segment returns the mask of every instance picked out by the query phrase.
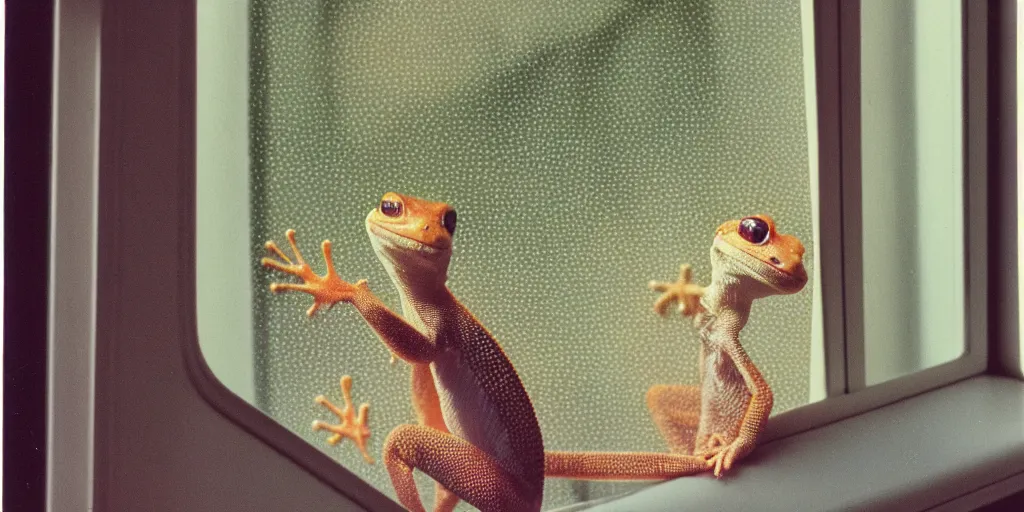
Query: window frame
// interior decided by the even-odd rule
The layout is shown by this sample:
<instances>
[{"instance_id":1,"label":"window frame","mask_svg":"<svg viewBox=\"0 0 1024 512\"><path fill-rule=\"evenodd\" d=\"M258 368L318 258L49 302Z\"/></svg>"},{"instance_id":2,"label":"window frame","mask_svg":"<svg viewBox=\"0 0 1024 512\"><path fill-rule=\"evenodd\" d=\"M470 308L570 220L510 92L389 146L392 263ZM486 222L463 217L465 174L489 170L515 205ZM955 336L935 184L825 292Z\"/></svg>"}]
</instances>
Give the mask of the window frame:
<instances>
[{"instance_id":1,"label":"window frame","mask_svg":"<svg viewBox=\"0 0 1024 512\"><path fill-rule=\"evenodd\" d=\"M989 289L993 284L1006 286L1004 281L989 279L989 228L989 184L989 60L990 56L989 5L985 2L962 1L963 52L964 188L965 312L964 353L960 358L871 386L865 386L862 233L860 58L860 0L814 0L815 50L818 109L821 278L824 333L826 348L826 398L773 416L764 433L763 441L778 439L859 414L987 371L990 334ZM1002 326L1016 325L1016 319L1005 318Z\"/></svg>"},{"instance_id":2,"label":"window frame","mask_svg":"<svg viewBox=\"0 0 1024 512\"><path fill-rule=\"evenodd\" d=\"M989 311L990 301L1003 303L1012 282L988 273L993 258L988 249L1016 250L1016 246L990 246L988 200L996 196L1015 198L1015 189L997 187L1005 180L1015 179L988 170L1008 142L988 140L988 129L1002 129L987 96L995 90L1004 101L1007 93L989 81L994 48L1001 48L989 35L989 10L1009 2L964 2L965 224L967 259L967 346L964 358L861 390L850 376L855 367L847 356L863 336L860 280L859 227L859 70L857 48L859 33L859 1L814 0L814 17L819 143L819 190L822 200L820 213L824 323L828 398L772 417L764 441L768 441L825 425L985 371L988 366L988 345L992 342L1001 361L1017 369L1019 340L1004 336L1017 330L1016 313ZM181 33L177 50L155 56L176 69L178 94L162 99L185 113L177 123L176 175L162 178L185 192L178 194L178 221L185 231L177 236L187 242L195 242L195 206L196 0L186 0L178 6L187 22L130 16L132 9L121 8L117 2L103 2L100 50L103 65L100 75L102 107L97 114L101 133L99 178L99 238L113 236L124 212L111 207L132 190L118 174L123 141L131 140L131 125L124 123L126 105L139 101L124 70L131 69L133 55L121 49L135 42L156 24L169 24ZM190 381L212 407L358 504L373 510L401 510L391 499L230 391L211 372L201 354L196 327L195 252L193 243L187 243L177 252L178 316L187 335L180 340ZM100 303L96 322L116 322L117 312ZM110 382L109 368L97 367L99 381ZM96 339L97 358L107 353L102 339ZM101 265L105 260L101 250L99 278L112 272ZM62 283L52 283L52 293L60 293ZM101 432L106 420L100 416L96 428ZM1003 219L999 226L1014 225L1014 219Z\"/></svg>"},{"instance_id":3,"label":"window frame","mask_svg":"<svg viewBox=\"0 0 1024 512\"><path fill-rule=\"evenodd\" d=\"M989 221L988 226L988 262L992 271L989 275L990 304L988 329L990 353L988 372L1024 380L1023 338L1020 331L1019 256L1021 252L1018 224L1024 211L1020 196L1018 159L1019 145L1017 120L1018 84L1018 22L1021 18L1018 9L1024 10L1024 4L1018 0L1001 0L990 3L989 14L994 20L990 27L988 55L984 63L976 63L978 74L988 74L987 92L989 116L978 120L991 135L978 150L984 154L991 169L988 178Z\"/></svg>"}]
</instances>

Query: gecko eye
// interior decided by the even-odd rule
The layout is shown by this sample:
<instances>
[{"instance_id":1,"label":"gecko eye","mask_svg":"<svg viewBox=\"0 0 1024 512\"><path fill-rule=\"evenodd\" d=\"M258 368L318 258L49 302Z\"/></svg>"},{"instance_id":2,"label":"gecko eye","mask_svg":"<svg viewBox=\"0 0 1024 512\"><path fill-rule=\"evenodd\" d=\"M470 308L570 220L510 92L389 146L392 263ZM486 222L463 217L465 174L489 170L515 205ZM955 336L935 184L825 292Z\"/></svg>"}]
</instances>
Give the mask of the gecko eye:
<instances>
[{"instance_id":1,"label":"gecko eye","mask_svg":"<svg viewBox=\"0 0 1024 512\"><path fill-rule=\"evenodd\" d=\"M738 227L738 232L740 236L749 242L756 245L761 245L767 242L770 236L770 229L768 224L763 220L753 217L749 217L741 220Z\"/></svg>"},{"instance_id":2,"label":"gecko eye","mask_svg":"<svg viewBox=\"0 0 1024 512\"><path fill-rule=\"evenodd\" d=\"M388 200L382 200L379 208L381 212L385 215L391 217L397 217L401 215L402 211L402 206L401 202Z\"/></svg>"},{"instance_id":3,"label":"gecko eye","mask_svg":"<svg viewBox=\"0 0 1024 512\"><path fill-rule=\"evenodd\" d=\"M444 215L442 220L442 224L444 228L448 231L450 235L454 234L456 228L456 224L457 216L455 210L448 210Z\"/></svg>"}]
</instances>

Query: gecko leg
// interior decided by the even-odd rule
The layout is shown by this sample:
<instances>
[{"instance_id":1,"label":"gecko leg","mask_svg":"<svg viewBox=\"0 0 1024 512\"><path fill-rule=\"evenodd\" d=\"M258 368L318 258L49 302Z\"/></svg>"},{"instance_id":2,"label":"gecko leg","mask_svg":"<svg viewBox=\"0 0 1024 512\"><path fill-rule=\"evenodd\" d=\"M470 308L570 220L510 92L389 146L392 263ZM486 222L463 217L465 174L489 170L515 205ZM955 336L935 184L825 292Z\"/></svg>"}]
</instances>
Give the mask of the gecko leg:
<instances>
[{"instance_id":1,"label":"gecko leg","mask_svg":"<svg viewBox=\"0 0 1024 512\"><path fill-rule=\"evenodd\" d=\"M672 302L678 302L678 310L685 316L692 316L701 311L700 300L704 293L705 288L696 284L692 283L692 269L690 265L684 263L680 268L679 278L674 283L655 281L648 282L648 288L662 293L655 302L654 309L657 314L664 315Z\"/></svg>"},{"instance_id":2,"label":"gecko leg","mask_svg":"<svg viewBox=\"0 0 1024 512\"><path fill-rule=\"evenodd\" d=\"M429 364L411 363L411 392L413 408L419 424L446 433L450 433L443 418L439 399ZM436 482L434 512L451 512L461 499L441 484Z\"/></svg>"},{"instance_id":3,"label":"gecko leg","mask_svg":"<svg viewBox=\"0 0 1024 512\"><path fill-rule=\"evenodd\" d=\"M413 469L419 469L471 505L485 511L536 511L540 510L542 489L530 489L517 477L504 470L490 455L462 438L420 425L400 425L391 432L384 444L383 456L401 505L415 512L425 511L413 478Z\"/></svg>"},{"instance_id":4,"label":"gecko leg","mask_svg":"<svg viewBox=\"0 0 1024 512\"><path fill-rule=\"evenodd\" d=\"M714 464L714 473L717 478L730 469L736 462L751 453L755 447L759 434L764 430L774 402L772 390L735 336L719 332L711 335L711 343L715 346L722 347L735 366L735 370L743 380L749 393L749 400L739 420L738 429L734 436L719 433L705 441L704 453Z\"/></svg>"},{"instance_id":5,"label":"gecko leg","mask_svg":"<svg viewBox=\"0 0 1024 512\"><path fill-rule=\"evenodd\" d=\"M695 454L695 442L699 424L701 407L700 389L696 386L676 385L655 385L648 389L646 396L647 406L653 421L672 452L676 453Z\"/></svg>"},{"instance_id":6,"label":"gecko leg","mask_svg":"<svg viewBox=\"0 0 1024 512\"><path fill-rule=\"evenodd\" d=\"M453 512L460 501L459 497L445 488L440 483L436 483L434 512Z\"/></svg>"},{"instance_id":7,"label":"gecko leg","mask_svg":"<svg viewBox=\"0 0 1024 512\"><path fill-rule=\"evenodd\" d=\"M365 461L372 464L374 461L367 452L366 442L370 435L368 420L369 404L365 403L361 405L356 416L351 397L352 378L347 375L340 378L340 385L344 402L344 408L339 408L322 395L316 397L315 401L329 410L340 420L341 424L333 425L317 420L311 424L314 431L326 430L334 434L327 439L328 444L335 445L346 438L352 439L362 454Z\"/></svg>"},{"instance_id":8,"label":"gecko leg","mask_svg":"<svg viewBox=\"0 0 1024 512\"><path fill-rule=\"evenodd\" d=\"M307 311L307 316L313 316L319 309L328 308L339 302L351 301L359 288L367 288L365 279L353 285L340 279L334 267L331 251L331 241L325 240L320 244L327 269L326 274L322 276L316 275L302 256L297 246L295 231L289 228L286 233L294 258L294 262L272 241L266 242L265 247L275 256L261 258L261 264L266 267L300 278L304 283L271 283L270 290L275 293L288 292L302 292L310 294L315 301Z\"/></svg>"}]
</instances>

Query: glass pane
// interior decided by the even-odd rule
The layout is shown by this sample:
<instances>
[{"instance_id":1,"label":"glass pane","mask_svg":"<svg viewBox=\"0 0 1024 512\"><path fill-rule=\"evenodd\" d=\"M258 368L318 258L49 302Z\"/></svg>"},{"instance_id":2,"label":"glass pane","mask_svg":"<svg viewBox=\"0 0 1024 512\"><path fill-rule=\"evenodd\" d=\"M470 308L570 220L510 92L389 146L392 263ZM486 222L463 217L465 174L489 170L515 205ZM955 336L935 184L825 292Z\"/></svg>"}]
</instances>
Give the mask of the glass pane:
<instances>
[{"instance_id":1,"label":"glass pane","mask_svg":"<svg viewBox=\"0 0 1024 512\"><path fill-rule=\"evenodd\" d=\"M863 246L865 356L865 381L870 385L956 359L964 352L965 287L962 116L962 55L961 2L956 0L891 2L886 0L861 1Z\"/></svg>"},{"instance_id":2,"label":"glass pane","mask_svg":"<svg viewBox=\"0 0 1024 512\"><path fill-rule=\"evenodd\" d=\"M295 228L299 248L318 274L326 271L319 243L329 238L337 271L345 280L365 279L386 307L402 312L400 295L369 241L365 219L388 190L450 204L458 213L447 283L453 294L499 341L530 397L547 449L666 452L668 448L649 415L644 396L653 384L698 384L699 333L673 308L665 319L655 314L649 280L674 281L683 262L693 264L694 281L706 285L712 277L709 253L718 226L754 213L771 215L780 231L802 239L809 282L800 292L757 299L741 336L745 349L774 390L774 414L806 403L824 388L820 334L812 339L814 300L816 154L813 63L810 1L778 5L725 1L647 3L609 0L582 6L529 0L481 2L328 2L252 0L251 4L204 2L199 8L199 329L201 345L211 367L235 392L390 496L396 496L380 454L388 432L416 420L410 398L410 364L389 362L389 352L352 305L342 304L308 318L309 295L270 293L270 284L290 279L261 265L269 239L290 253L284 231ZM379 462L370 466L348 441L333 447L309 423L334 420L313 398L321 394L340 404L339 377L351 375L353 400L370 404L369 454ZM549 480L544 485L544 509L621 493L636 484ZM430 508L435 488L418 471L420 496Z\"/></svg>"}]
</instances>

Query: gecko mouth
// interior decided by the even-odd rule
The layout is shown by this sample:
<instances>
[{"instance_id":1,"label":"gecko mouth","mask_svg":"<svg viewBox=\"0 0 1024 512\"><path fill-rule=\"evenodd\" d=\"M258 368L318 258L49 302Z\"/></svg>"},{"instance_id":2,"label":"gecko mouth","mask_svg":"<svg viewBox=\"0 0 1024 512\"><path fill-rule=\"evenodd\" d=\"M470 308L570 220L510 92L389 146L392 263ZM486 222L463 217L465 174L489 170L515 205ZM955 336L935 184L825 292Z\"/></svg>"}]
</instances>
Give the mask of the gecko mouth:
<instances>
[{"instance_id":1,"label":"gecko mouth","mask_svg":"<svg viewBox=\"0 0 1024 512\"><path fill-rule=\"evenodd\" d=\"M434 255L450 248L446 247L437 247L412 239L389 230L382 226L369 221L367 225L376 238L385 244L388 248L421 253L427 255Z\"/></svg>"},{"instance_id":2,"label":"gecko mouth","mask_svg":"<svg viewBox=\"0 0 1024 512\"><path fill-rule=\"evenodd\" d=\"M713 247L733 262L741 267L753 278L779 292L785 294L795 293L801 290L807 282L808 278L806 271L802 265L796 267L794 272L788 272L769 264L750 254L724 241L720 236L715 236Z\"/></svg>"}]
</instances>

